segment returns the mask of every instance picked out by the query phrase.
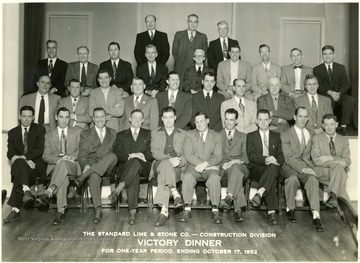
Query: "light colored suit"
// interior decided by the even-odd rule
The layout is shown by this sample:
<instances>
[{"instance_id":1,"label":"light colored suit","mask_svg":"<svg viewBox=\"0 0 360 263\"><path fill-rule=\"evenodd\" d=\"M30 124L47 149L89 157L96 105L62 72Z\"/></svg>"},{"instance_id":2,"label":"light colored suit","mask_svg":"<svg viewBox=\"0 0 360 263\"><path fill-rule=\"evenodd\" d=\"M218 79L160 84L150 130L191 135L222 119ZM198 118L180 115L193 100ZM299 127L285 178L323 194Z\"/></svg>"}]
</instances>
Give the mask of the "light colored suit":
<instances>
[{"instance_id":1,"label":"light colored suit","mask_svg":"<svg viewBox=\"0 0 360 263\"><path fill-rule=\"evenodd\" d=\"M282 92L288 95L291 93L294 93L295 89L296 80L295 79L295 73L294 66L293 64L281 67L281 81L282 85L281 92ZM307 75L311 75L314 73L313 72L312 68L305 66L301 69L300 82L300 86L302 94L304 92L305 82L305 78Z\"/></svg>"},{"instance_id":2,"label":"light colored suit","mask_svg":"<svg viewBox=\"0 0 360 263\"><path fill-rule=\"evenodd\" d=\"M238 124L236 125L236 129L241 132L246 134L253 131L257 130L257 126L255 122L257 113L257 108L256 103L250 100L246 99L245 100L245 113L243 117L239 115L237 120ZM236 110L240 113L240 108L235 98L231 98L233 99L226 100L222 102L221 106L221 110L222 126L225 127L224 125L225 117L225 111L230 108L234 108Z\"/></svg>"},{"instance_id":3,"label":"light colored suit","mask_svg":"<svg viewBox=\"0 0 360 263\"><path fill-rule=\"evenodd\" d=\"M280 79L281 71L281 67L278 65L270 62L270 67L267 73L266 74L265 69L262 63L262 62L261 62L253 66L252 67L252 92L255 99L255 101L260 96L268 93L267 86L268 80L273 77L276 77Z\"/></svg>"},{"instance_id":4,"label":"light colored suit","mask_svg":"<svg viewBox=\"0 0 360 263\"><path fill-rule=\"evenodd\" d=\"M67 108L70 112L76 114L76 122L75 126L81 128L81 129L85 129L89 128L89 124L93 121L89 115L89 99L86 97L80 96L77 101L76 105L75 112L73 112L73 107L72 103L71 96L68 96L68 97L60 99L58 102L57 106L57 110L62 107L63 107ZM70 120L69 127L74 127L75 120Z\"/></svg>"},{"instance_id":5,"label":"light colored suit","mask_svg":"<svg viewBox=\"0 0 360 263\"><path fill-rule=\"evenodd\" d=\"M73 62L69 63L67 69L65 79L65 87L68 87L71 79L76 79L80 81L81 81L80 76L80 74L82 70L82 63L79 61L76 62ZM96 76L99 69L100 68L96 65L90 62L88 62L86 76L86 85L84 88L84 90L89 88L93 89L97 87L96 82Z\"/></svg>"}]
</instances>

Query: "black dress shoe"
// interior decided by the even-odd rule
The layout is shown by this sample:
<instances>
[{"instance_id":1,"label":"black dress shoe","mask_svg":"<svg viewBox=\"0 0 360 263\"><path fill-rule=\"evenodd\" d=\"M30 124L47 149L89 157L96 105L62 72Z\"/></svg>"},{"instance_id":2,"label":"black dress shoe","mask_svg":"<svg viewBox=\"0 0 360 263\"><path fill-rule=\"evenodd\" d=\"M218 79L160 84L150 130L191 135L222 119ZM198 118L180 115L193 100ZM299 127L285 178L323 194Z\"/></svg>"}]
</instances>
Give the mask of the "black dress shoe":
<instances>
[{"instance_id":1,"label":"black dress shoe","mask_svg":"<svg viewBox=\"0 0 360 263\"><path fill-rule=\"evenodd\" d=\"M336 195L332 192L330 192L329 195L329 199L327 200L325 205L328 207L333 208L338 208L338 203Z\"/></svg>"},{"instance_id":2,"label":"black dress shoe","mask_svg":"<svg viewBox=\"0 0 360 263\"><path fill-rule=\"evenodd\" d=\"M347 136L348 135L347 128L348 127L340 127L338 131L339 134L343 136Z\"/></svg>"},{"instance_id":3,"label":"black dress shoe","mask_svg":"<svg viewBox=\"0 0 360 263\"><path fill-rule=\"evenodd\" d=\"M62 223L64 221L65 217L64 213L58 212L55 219L54 220L52 224L54 225L58 225Z\"/></svg>"},{"instance_id":4,"label":"black dress shoe","mask_svg":"<svg viewBox=\"0 0 360 263\"><path fill-rule=\"evenodd\" d=\"M188 222L192 216L191 211L187 210L184 210L181 216L179 221L182 222Z\"/></svg>"},{"instance_id":5,"label":"black dress shoe","mask_svg":"<svg viewBox=\"0 0 360 263\"><path fill-rule=\"evenodd\" d=\"M290 211L286 212L286 215L288 220L293 223L296 223L295 213L294 210L288 210Z\"/></svg>"},{"instance_id":6,"label":"black dress shoe","mask_svg":"<svg viewBox=\"0 0 360 263\"><path fill-rule=\"evenodd\" d=\"M28 190L27 189L24 193L23 200L23 204L24 206L28 206L30 204L28 203L34 202L34 198L35 199L31 192Z\"/></svg>"},{"instance_id":7,"label":"black dress shoe","mask_svg":"<svg viewBox=\"0 0 360 263\"><path fill-rule=\"evenodd\" d=\"M314 227L316 231L321 232L323 232L324 231L320 218L316 218L314 219L313 220L313 227Z\"/></svg>"},{"instance_id":8,"label":"black dress shoe","mask_svg":"<svg viewBox=\"0 0 360 263\"><path fill-rule=\"evenodd\" d=\"M163 214L160 214L157 219L154 225L158 227L164 226L168 219L168 217Z\"/></svg>"},{"instance_id":9,"label":"black dress shoe","mask_svg":"<svg viewBox=\"0 0 360 263\"><path fill-rule=\"evenodd\" d=\"M235 210L235 221L238 222L243 222L244 220L242 213L242 212L241 210L237 210L236 212Z\"/></svg>"},{"instance_id":10,"label":"black dress shoe","mask_svg":"<svg viewBox=\"0 0 360 263\"><path fill-rule=\"evenodd\" d=\"M275 213L272 213L268 214L268 224L273 225L278 225L278 223L275 216Z\"/></svg>"},{"instance_id":11,"label":"black dress shoe","mask_svg":"<svg viewBox=\"0 0 360 263\"><path fill-rule=\"evenodd\" d=\"M38 201L43 205L48 205L50 202L50 196L45 193L39 198L37 198L37 202Z\"/></svg>"},{"instance_id":12,"label":"black dress shoe","mask_svg":"<svg viewBox=\"0 0 360 263\"><path fill-rule=\"evenodd\" d=\"M97 207L96 210L95 218L93 219L93 223L97 224L101 222L102 216L102 212L101 207Z\"/></svg>"},{"instance_id":13,"label":"black dress shoe","mask_svg":"<svg viewBox=\"0 0 360 263\"><path fill-rule=\"evenodd\" d=\"M129 225L134 225L136 220L136 210L132 210L131 209L130 214L128 221Z\"/></svg>"},{"instance_id":14,"label":"black dress shoe","mask_svg":"<svg viewBox=\"0 0 360 263\"><path fill-rule=\"evenodd\" d=\"M174 198L174 207L175 209L183 206L183 204L182 200L180 196L178 196Z\"/></svg>"},{"instance_id":15,"label":"black dress shoe","mask_svg":"<svg viewBox=\"0 0 360 263\"><path fill-rule=\"evenodd\" d=\"M5 223L12 223L20 219L20 212L16 213L16 212L12 210L8 216L2 221Z\"/></svg>"},{"instance_id":16,"label":"black dress shoe","mask_svg":"<svg viewBox=\"0 0 360 263\"><path fill-rule=\"evenodd\" d=\"M261 204L261 200L262 198L259 193L256 193L252 199L253 200L251 200L253 204L257 205L255 206L260 206Z\"/></svg>"},{"instance_id":17,"label":"black dress shoe","mask_svg":"<svg viewBox=\"0 0 360 263\"><path fill-rule=\"evenodd\" d=\"M222 224L222 221L219 214L219 211L215 211L213 212L212 213L212 217L213 223L218 224Z\"/></svg>"},{"instance_id":18,"label":"black dress shoe","mask_svg":"<svg viewBox=\"0 0 360 263\"><path fill-rule=\"evenodd\" d=\"M231 208L232 200L230 196L228 195L227 195L224 200L221 200L220 205L221 208L223 209L227 209L229 210Z\"/></svg>"}]
</instances>

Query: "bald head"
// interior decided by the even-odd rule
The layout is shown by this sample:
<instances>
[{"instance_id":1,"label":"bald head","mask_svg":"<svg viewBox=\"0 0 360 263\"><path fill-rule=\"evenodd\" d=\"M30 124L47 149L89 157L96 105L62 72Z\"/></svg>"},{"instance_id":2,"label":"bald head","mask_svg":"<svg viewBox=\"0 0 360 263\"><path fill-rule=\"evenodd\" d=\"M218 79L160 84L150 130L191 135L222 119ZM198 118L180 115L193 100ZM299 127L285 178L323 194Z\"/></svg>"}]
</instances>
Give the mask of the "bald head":
<instances>
[{"instance_id":1,"label":"bald head","mask_svg":"<svg viewBox=\"0 0 360 263\"><path fill-rule=\"evenodd\" d=\"M268 80L268 87L269 91L272 96L277 96L279 93L281 88L281 84L280 79L276 77L273 77Z\"/></svg>"}]
</instances>

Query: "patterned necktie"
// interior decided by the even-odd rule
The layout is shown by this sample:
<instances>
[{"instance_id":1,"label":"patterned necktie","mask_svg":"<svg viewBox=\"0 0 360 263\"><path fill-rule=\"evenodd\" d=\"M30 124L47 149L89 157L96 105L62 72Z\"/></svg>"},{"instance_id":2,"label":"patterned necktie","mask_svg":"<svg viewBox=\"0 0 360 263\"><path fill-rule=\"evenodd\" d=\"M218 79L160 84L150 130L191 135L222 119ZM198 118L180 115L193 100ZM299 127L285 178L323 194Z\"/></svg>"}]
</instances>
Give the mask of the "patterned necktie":
<instances>
[{"instance_id":1,"label":"patterned necktie","mask_svg":"<svg viewBox=\"0 0 360 263\"><path fill-rule=\"evenodd\" d=\"M274 99L274 109L277 110L278 110L278 99L276 96Z\"/></svg>"},{"instance_id":2,"label":"patterned necktie","mask_svg":"<svg viewBox=\"0 0 360 263\"><path fill-rule=\"evenodd\" d=\"M226 60L227 59L227 55L228 49L225 39L223 41L223 58Z\"/></svg>"},{"instance_id":3,"label":"patterned necktie","mask_svg":"<svg viewBox=\"0 0 360 263\"><path fill-rule=\"evenodd\" d=\"M51 60L49 61L48 72L48 76L51 77L53 69L53 60Z\"/></svg>"},{"instance_id":4,"label":"patterned necktie","mask_svg":"<svg viewBox=\"0 0 360 263\"><path fill-rule=\"evenodd\" d=\"M139 105L139 96L137 96L134 104L135 109L138 109Z\"/></svg>"},{"instance_id":5,"label":"patterned necktie","mask_svg":"<svg viewBox=\"0 0 360 263\"><path fill-rule=\"evenodd\" d=\"M305 135L304 134L304 129L302 129L301 132L302 133L301 136L301 146L303 150L304 151L306 147Z\"/></svg>"},{"instance_id":6,"label":"patterned necktie","mask_svg":"<svg viewBox=\"0 0 360 263\"><path fill-rule=\"evenodd\" d=\"M82 66L81 77L81 82L82 86L86 86L87 80L85 69L85 65L83 62Z\"/></svg>"},{"instance_id":7,"label":"patterned necktie","mask_svg":"<svg viewBox=\"0 0 360 263\"><path fill-rule=\"evenodd\" d=\"M154 35L153 31L151 31L150 34L151 41L153 41Z\"/></svg>"},{"instance_id":8,"label":"patterned necktie","mask_svg":"<svg viewBox=\"0 0 360 263\"><path fill-rule=\"evenodd\" d=\"M330 150L330 152L332 156L336 156L336 151L334 141L332 136L331 135L329 144Z\"/></svg>"},{"instance_id":9,"label":"patterned necktie","mask_svg":"<svg viewBox=\"0 0 360 263\"><path fill-rule=\"evenodd\" d=\"M77 98L74 98L73 103L72 107L73 105L73 113L75 113L77 102Z\"/></svg>"},{"instance_id":10,"label":"patterned necktie","mask_svg":"<svg viewBox=\"0 0 360 263\"><path fill-rule=\"evenodd\" d=\"M116 71L117 69L116 64L114 61L112 66L113 72L113 80L117 79L116 78Z\"/></svg>"},{"instance_id":11,"label":"patterned necktie","mask_svg":"<svg viewBox=\"0 0 360 263\"><path fill-rule=\"evenodd\" d=\"M190 41L191 43L193 41L194 37L193 32L191 32Z\"/></svg>"},{"instance_id":12,"label":"patterned necktie","mask_svg":"<svg viewBox=\"0 0 360 263\"><path fill-rule=\"evenodd\" d=\"M44 123L45 106L44 96L41 96L40 106L39 109L38 124L43 125Z\"/></svg>"},{"instance_id":13,"label":"patterned necktie","mask_svg":"<svg viewBox=\"0 0 360 263\"><path fill-rule=\"evenodd\" d=\"M242 99L240 99L239 107L240 109L240 116L243 117L245 116L245 107L243 103L242 104Z\"/></svg>"},{"instance_id":14,"label":"patterned necktie","mask_svg":"<svg viewBox=\"0 0 360 263\"><path fill-rule=\"evenodd\" d=\"M267 137L266 132L263 132L263 138L264 150L263 152L264 156L269 156L269 152L268 141Z\"/></svg>"},{"instance_id":15,"label":"patterned necktie","mask_svg":"<svg viewBox=\"0 0 360 263\"><path fill-rule=\"evenodd\" d=\"M230 147L232 143L232 139L233 139L231 135L231 131L229 131L228 134L228 142Z\"/></svg>"},{"instance_id":16,"label":"patterned necktie","mask_svg":"<svg viewBox=\"0 0 360 263\"><path fill-rule=\"evenodd\" d=\"M104 129L100 129L99 132L100 133L99 136L100 142L102 143L104 139L103 130Z\"/></svg>"},{"instance_id":17,"label":"patterned necktie","mask_svg":"<svg viewBox=\"0 0 360 263\"><path fill-rule=\"evenodd\" d=\"M134 141L136 141L138 136L138 133L136 129L133 134Z\"/></svg>"},{"instance_id":18,"label":"patterned necktie","mask_svg":"<svg viewBox=\"0 0 360 263\"><path fill-rule=\"evenodd\" d=\"M155 77L155 71L153 65L151 65L151 69L150 80L150 85L151 85Z\"/></svg>"},{"instance_id":19,"label":"patterned necktie","mask_svg":"<svg viewBox=\"0 0 360 263\"><path fill-rule=\"evenodd\" d=\"M314 124L314 128L316 129L317 124L317 120L318 110L316 102L314 98L314 96L312 96L311 109L311 114Z\"/></svg>"},{"instance_id":20,"label":"patterned necktie","mask_svg":"<svg viewBox=\"0 0 360 263\"><path fill-rule=\"evenodd\" d=\"M198 68L197 72L200 76L202 73L201 69L203 68L199 67Z\"/></svg>"},{"instance_id":21,"label":"patterned necktie","mask_svg":"<svg viewBox=\"0 0 360 263\"><path fill-rule=\"evenodd\" d=\"M63 129L61 134L60 141L60 155L62 156L66 154L66 138L64 130Z\"/></svg>"},{"instance_id":22,"label":"patterned necktie","mask_svg":"<svg viewBox=\"0 0 360 263\"><path fill-rule=\"evenodd\" d=\"M27 128L24 128L25 131L24 132L23 140L25 141L23 141L24 147L24 153L25 155L28 151L28 133Z\"/></svg>"},{"instance_id":23,"label":"patterned necktie","mask_svg":"<svg viewBox=\"0 0 360 263\"><path fill-rule=\"evenodd\" d=\"M205 143L204 133L202 131L200 134L202 145L206 144Z\"/></svg>"},{"instance_id":24,"label":"patterned necktie","mask_svg":"<svg viewBox=\"0 0 360 263\"><path fill-rule=\"evenodd\" d=\"M268 68L269 67L265 66L265 71L266 75L268 72Z\"/></svg>"},{"instance_id":25,"label":"patterned necktie","mask_svg":"<svg viewBox=\"0 0 360 263\"><path fill-rule=\"evenodd\" d=\"M173 107L175 102L174 92L172 91L171 90L170 97L169 106Z\"/></svg>"},{"instance_id":26,"label":"patterned necktie","mask_svg":"<svg viewBox=\"0 0 360 263\"><path fill-rule=\"evenodd\" d=\"M328 70L329 80L332 87L333 85L333 77L332 70L330 66L331 65L328 65L328 69L327 72Z\"/></svg>"}]
</instances>

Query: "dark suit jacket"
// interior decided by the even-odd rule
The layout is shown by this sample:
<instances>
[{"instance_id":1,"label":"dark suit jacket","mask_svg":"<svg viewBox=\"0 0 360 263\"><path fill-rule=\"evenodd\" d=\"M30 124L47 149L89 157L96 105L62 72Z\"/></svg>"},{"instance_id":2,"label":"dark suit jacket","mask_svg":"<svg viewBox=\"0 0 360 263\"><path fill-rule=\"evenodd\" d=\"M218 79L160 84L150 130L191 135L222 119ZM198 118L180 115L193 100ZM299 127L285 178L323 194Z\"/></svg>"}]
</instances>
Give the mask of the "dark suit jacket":
<instances>
[{"instance_id":1,"label":"dark suit jacket","mask_svg":"<svg viewBox=\"0 0 360 263\"><path fill-rule=\"evenodd\" d=\"M137 77L138 77L144 80L146 86L145 90L150 90L150 91L154 90L158 90L160 92L165 90L167 85L166 80L167 80L168 68L160 63L156 63L155 76L155 77L151 84L150 81L149 66L147 60L145 63L138 66L137 69Z\"/></svg>"},{"instance_id":2,"label":"dark suit jacket","mask_svg":"<svg viewBox=\"0 0 360 263\"><path fill-rule=\"evenodd\" d=\"M190 90L191 88L199 92L202 90L202 81L204 74L210 72L214 73L214 69L205 66L204 64L200 76L196 70L196 66L194 64L192 67L188 68L185 72L184 79L182 87L182 91L190 93L191 92Z\"/></svg>"},{"instance_id":3,"label":"dark suit jacket","mask_svg":"<svg viewBox=\"0 0 360 263\"><path fill-rule=\"evenodd\" d=\"M325 63L323 63L317 66L313 69L314 75L318 78L319 82L319 86L318 91L319 94L328 96L327 91L330 91L329 90L338 92L342 93L346 93L350 86L345 66L344 65L333 62L333 85L331 86Z\"/></svg>"},{"instance_id":4,"label":"dark suit jacket","mask_svg":"<svg viewBox=\"0 0 360 263\"><path fill-rule=\"evenodd\" d=\"M135 46L134 51L135 58L137 63L137 65L141 65L147 62L147 58L145 56L145 48L148 44L152 44L156 46L157 48L158 55L156 59L157 62L163 65L165 65L170 55L170 51L169 53L170 48L167 35L166 33L162 32L156 30L152 42L148 31L146 31L137 34Z\"/></svg>"},{"instance_id":5,"label":"dark suit jacket","mask_svg":"<svg viewBox=\"0 0 360 263\"><path fill-rule=\"evenodd\" d=\"M71 79L78 79L80 82L80 74L82 67L81 63L79 61L75 62L68 63L68 67L66 72L65 83L65 87L68 87ZM99 69L100 68L96 65L90 62L88 62L87 70L86 75L86 84L85 89L89 88L93 89L97 87L96 84L97 79L96 78L97 73Z\"/></svg>"},{"instance_id":6,"label":"dark suit jacket","mask_svg":"<svg viewBox=\"0 0 360 263\"><path fill-rule=\"evenodd\" d=\"M222 123L220 113L220 108L222 103L225 99L223 95L216 92L213 92L209 105L207 102L203 92L202 91L192 96L192 114L191 123L195 128L194 122L195 114L200 111L202 111L206 113L209 118L210 122L209 123L209 128L219 132L222 128Z\"/></svg>"},{"instance_id":7,"label":"dark suit jacket","mask_svg":"<svg viewBox=\"0 0 360 263\"><path fill-rule=\"evenodd\" d=\"M114 80L112 65L111 59L105 61L100 64L100 69L106 69L110 72L112 80L111 81L110 86L115 85L119 88L121 88L125 91L131 94L131 91L130 86L134 75L133 74L132 68L130 63L126 61L119 59L119 61L116 72L116 77ZM98 82L97 81L97 86L100 86Z\"/></svg>"},{"instance_id":8,"label":"dark suit jacket","mask_svg":"<svg viewBox=\"0 0 360 263\"><path fill-rule=\"evenodd\" d=\"M184 129L189 122L190 122L192 114L192 96L179 90L177 94L176 99L174 106L176 113L177 118L175 123L175 127L179 128ZM156 94L156 98L158 102L159 110L160 116L161 114L162 109L169 105L169 96L168 94L169 90ZM159 126L162 126L161 115L159 121Z\"/></svg>"},{"instance_id":9,"label":"dark suit jacket","mask_svg":"<svg viewBox=\"0 0 360 263\"><path fill-rule=\"evenodd\" d=\"M42 158L42 156L44 149L44 144L45 128L41 125L36 124L32 123L28 132L28 153L24 154L24 148L22 134L21 125L18 126L12 129L8 132L8 146L7 157L10 161L14 155L26 155L25 156L27 160L32 160L35 164L40 174L39 174L44 180L46 177L46 165Z\"/></svg>"},{"instance_id":10,"label":"dark suit jacket","mask_svg":"<svg viewBox=\"0 0 360 263\"><path fill-rule=\"evenodd\" d=\"M89 127L89 125L92 121L91 117L89 115L89 99L86 97L80 96L78 99L75 110L76 118L76 124L80 124L85 126L79 128L85 129ZM73 113L73 108L72 103L71 96L68 96L68 97L60 99L58 102L57 106L57 110L62 107L68 108L67 109L71 112L69 113ZM70 120L69 127L73 127L74 123L74 120Z\"/></svg>"},{"instance_id":11,"label":"dark suit jacket","mask_svg":"<svg viewBox=\"0 0 360 263\"><path fill-rule=\"evenodd\" d=\"M65 79L68 63L57 58L50 78L51 80L52 87L55 87L58 91L54 93L61 96L61 97L65 97L66 96L65 92L66 88L64 84L65 83ZM38 81L40 77L44 75L48 76L48 58L41 60L38 61L35 77L36 82ZM36 91L37 87L35 82Z\"/></svg>"},{"instance_id":12,"label":"dark suit jacket","mask_svg":"<svg viewBox=\"0 0 360 263\"><path fill-rule=\"evenodd\" d=\"M230 147L229 143L225 128L221 131L222 149L222 160L220 164L221 167L224 163L225 163L235 159L238 159L246 164L250 163L249 162L247 155L246 148L246 134L242 133L235 129L234 135L232 139L232 143Z\"/></svg>"},{"instance_id":13,"label":"dark suit jacket","mask_svg":"<svg viewBox=\"0 0 360 263\"><path fill-rule=\"evenodd\" d=\"M214 40L209 43L208 53L207 55L208 61L208 65L215 70L215 73L217 71L218 63L222 61L223 61L223 51L221 46L220 37L219 38ZM239 44L237 40L234 40L230 38L228 38L228 51L234 46L239 46ZM227 59L230 59L230 57L228 53L227 54Z\"/></svg>"},{"instance_id":14,"label":"dark suit jacket","mask_svg":"<svg viewBox=\"0 0 360 263\"><path fill-rule=\"evenodd\" d=\"M265 166L265 162L266 156L263 156L263 149L261 136L258 130L247 134L246 147L247 151L247 155L250 162L250 168L260 165ZM280 135L277 133L270 130L269 133L269 156L274 156L279 164L283 166L284 160L284 156L282 150Z\"/></svg>"}]
</instances>

